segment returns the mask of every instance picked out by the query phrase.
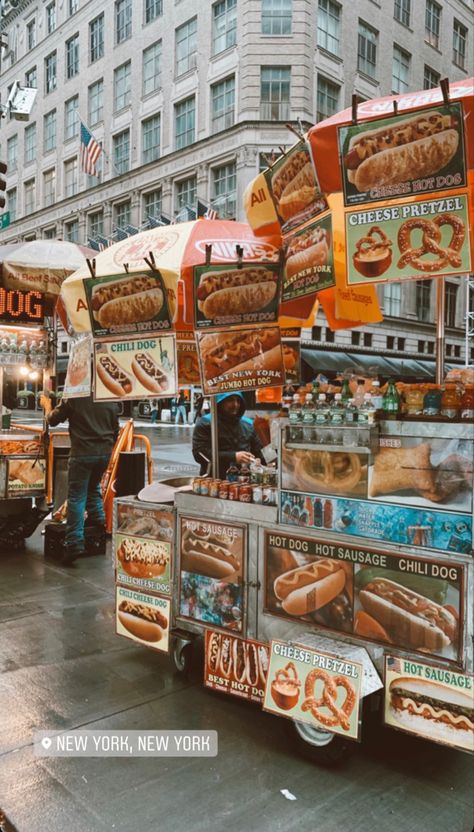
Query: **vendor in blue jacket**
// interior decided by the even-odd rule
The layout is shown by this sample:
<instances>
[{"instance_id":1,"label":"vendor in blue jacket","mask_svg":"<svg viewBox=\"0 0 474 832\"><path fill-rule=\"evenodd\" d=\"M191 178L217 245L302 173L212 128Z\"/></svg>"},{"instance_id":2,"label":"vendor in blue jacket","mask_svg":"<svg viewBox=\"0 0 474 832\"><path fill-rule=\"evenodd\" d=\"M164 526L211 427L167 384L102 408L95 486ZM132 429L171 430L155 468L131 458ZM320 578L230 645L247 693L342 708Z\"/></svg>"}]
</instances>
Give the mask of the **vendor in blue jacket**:
<instances>
[{"instance_id":1,"label":"vendor in blue jacket","mask_svg":"<svg viewBox=\"0 0 474 832\"><path fill-rule=\"evenodd\" d=\"M216 397L218 417L218 434L219 478L224 479L228 468L232 463L240 465L249 463L262 456L262 446L253 426L253 421L245 415L245 401L242 393L224 393ZM193 433L192 449L194 458L201 466L201 474L207 474L209 469L208 464L212 457L211 428L211 414L204 414L196 422Z\"/></svg>"}]
</instances>

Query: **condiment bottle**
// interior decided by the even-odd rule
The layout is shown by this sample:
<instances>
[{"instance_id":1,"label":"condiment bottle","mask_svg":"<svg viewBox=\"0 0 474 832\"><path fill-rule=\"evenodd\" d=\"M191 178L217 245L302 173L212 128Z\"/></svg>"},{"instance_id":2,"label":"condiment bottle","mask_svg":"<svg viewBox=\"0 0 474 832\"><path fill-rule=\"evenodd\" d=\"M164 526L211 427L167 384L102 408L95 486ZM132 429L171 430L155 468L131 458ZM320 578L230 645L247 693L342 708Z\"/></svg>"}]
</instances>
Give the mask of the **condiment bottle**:
<instances>
[{"instance_id":1,"label":"condiment bottle","mask_svg":"<svg viewBox=\"0 0 474 832\"><path fill-rule=\"evenodd\" d=\"M466 385L464 392L461 399L460 410L460 416L462 420L474 420L474 385Z\"/></svg>"},{"instance_id":2,"label":"condiment bottle","mask_svg":"<svg viewBox=\"0 0 474 832\"><path fill-rule=\"evenodd\" d=\"M459 418L461 399L456 384L446 384L443 391L441 399L441 415L446 418L453 419Z\"/></svg>"},{"instance_id":3,"label":"condiment bottle","mask_svg":"<svg viewBox=\"0 0 474 832\"><path fill-rule=\"evenodd\" d=\"M394 382L395 381L391 380L388 383L387 391L383 397L383 417L386 419L397 419L400 409L400 397Z\"/></svg>"},{"instance_id":4,"label":"condiment bottle","mask_svg":"<svg viewBox=\"0 0 474 832\"><path fill-rule=\"evenodd\" d=\"M405 393L406 415L422 415L424 404L424 395L422 389L414 387Z\"/></svg>"},{"instance_id":5,"label":"condiment bottle","mask_svg":"<svg viewBox=\"0 0 474 832\"><path fill-rule=\"evenodd\" d=\"M439 416L441 408L441 398L442 394L439 386L435 386L437 387L432 389L425 394L423 402L423 414L429 416Z\"/></svg>"}]
</instances>

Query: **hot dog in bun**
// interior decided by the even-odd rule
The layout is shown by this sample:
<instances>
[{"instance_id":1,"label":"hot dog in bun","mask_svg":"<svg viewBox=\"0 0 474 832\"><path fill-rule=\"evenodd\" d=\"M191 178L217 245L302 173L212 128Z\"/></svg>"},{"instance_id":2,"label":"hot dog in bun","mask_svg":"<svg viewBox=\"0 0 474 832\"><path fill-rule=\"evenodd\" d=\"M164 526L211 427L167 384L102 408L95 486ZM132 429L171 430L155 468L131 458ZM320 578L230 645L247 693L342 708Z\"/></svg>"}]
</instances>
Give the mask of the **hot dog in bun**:
<instances>
[{"instance_id":1,"label":"hot dog in bun","mask_svg":"<svg viewBox=\"0 0 474 832\"><path fill-rule=\"evenodd\" d=\"M196 536L191 531L186 531L183 536L182 545L182 568L186 571L195 573L212 578L224 579L230 576L240 569L240 562L228 547L224 546L221 539L212 537L205 539Z\"/></svg>"},{"instance_id":2,"label":"hot dog in bun","mask_svg":"<svg viewBox=\"0 0 474 832\"><path fill-rule=\"evenodd\" d=\"M113 357L107 354L99 354L97 357L97 374L105 387L116 396L123 396L132 393L133 383L131 376L117 363Z\"/></svg>"},{"instance_id":3,"label":"hot dog in bun","mask_svg":"<svg viewBox=\"0 0 474 832\"><path fill-rule=\"evenodd\" d=\"M277 203L277 210L282 219L286 221L307 208L315 201L317 194L317 187L313 169L307 150L302 149L290 154L288 158L281 166L272 179L272 190Z\"/></svg>"},{"instance_id":4,"label":"hot dog in bun","mask_svg":"<svg viewBox=\"0 0 474 832\"><path fill-rule=\"evenodd\" d=\"M123 569L127 574L133 577L143 579L147 578L150 579L157 577L163 574L169 561L169 554L163 551L152 541L139 541L131 539L124 539L118 548L117 555Z\"/></svg>"},{"instance_id":5,"label":"hot dog in bun","mask_svg":"<svg viewBox=\"0 0 474 832\"><path fill-rule=\"evenodd\" d=\"M168 625L166 617L158 610L143 604L136 603L128 600L122 600L118 609L118 618L123 627L139 639L150 642L157 642L161 640Z\"/></svg>"},{"instance_id":6,"label":"hot dog in bun","mask_svg":"<svg viewBox=\"0 0 474 832\"><path fill-rule=\"evenodd\" d=\"M435 682L410 677L406 678L398 678L392 681L389 688L389 706L392 717L402 726L417 733L426 734L433 738L460 744L474 751L474 704L472 694L445 686Z\"/></svg>"},{"instance_id":7,"label":"hot dog in bun","mask_svg":"<svg viewBox=\"0 0 474 832\"><path fill-rule=\"evenodd\" d=\"M150 355L145 352L136 354L132 361L131 367L134 374L143 387L152 392L158 394L167 390L169 386L168 376Z\"/></svg>"},{"instance_id":8,"label":"hot dog in bun","mask_svg":"<svg viewBox=\"0 0 474 832\"><path fill-rule=\"evenodd\" d=\"M260 369L280 369L282 365L282 357L279 330L275 327L249 331L211 335L204 335L201 340L201 351L206 378L211 379L224 373L249 370L254 372Z\"/></svg>"},{"instance_id":9,"label":"hot dog in bun","mask_svg":"<svg viewBox=\"0 0 474 832\"><path fill-rule=\"evenodd\" d=\"M327 230L317 226L295 237L290 244L287 251L286 264L286 276L290 277L298 273L327 263L329 251L329 236Z\"/></svg>"},{"instance_id":10,"label":"hot dog in bun","mask_svg":"<svg viewBox=\"0 0 474 832\"><path fill-rule=\"evenodd\" d=\"M282 609L290 615L301 616L317 610L329 603L343 590L346 578L346 573L337 562L327 559L322 559L313 563L289 571L277 577L274 583L274 595L281 601Z\"/></svg>"},{"instance_id":11,"label":"hot dog in bun","mask_svg":"<svg viewBox=\"0 0 474 832\"><path fill-rule=\"evenodd\" d=\"M159 314L163 306L164 296L154 277L143 275L137 275L128 277L93 288L91 301L92 313L99 325L105 329L109 329L113 326L124 325L151 320Z\"/></svg>"},{"instance_id":12,"label":"hot dog in bun","mask_svg":"<svg viewBox=\"0 0 474 832\"><path fill-rule=\"evenodd\" d=\"M459 141L456 119L451 114L444 115L438 112L430 112L425 115L405 119L394 125L366 131L351 138L348 151L344 158L348 181L354 185L359 192L366 192L377 186L395 184L409 180L430 176L441 170L449 163L456 153Z\"/></svg>"},{"instance_id":13,"label":"hot dog in bun","mask_svg":"<svg viewBox=\"0 0 474 832\"><path fill-rule=\"evenodd\" d=\"M451 612L444 607L396 582L377 577L358 593L360 601L365 610L383 625L396 642L404 646L431 651L438 651L448 646L456 639L457 623Z\"/></svg>"},{"instance_id":14,"label":"hot dog in bun","mask_svg":"<svg viewBox=\"0 0 474 832\"><path fill-rule=\"evenodd\" d=\"M226 271L204 273L201 277L197 291L198 307L209 321L222 316L240 314L257 311L264 308L274 299L277 288L277 274L269 269L248 266L241 269L230 269Z\"/></svg>"}]
</instances>

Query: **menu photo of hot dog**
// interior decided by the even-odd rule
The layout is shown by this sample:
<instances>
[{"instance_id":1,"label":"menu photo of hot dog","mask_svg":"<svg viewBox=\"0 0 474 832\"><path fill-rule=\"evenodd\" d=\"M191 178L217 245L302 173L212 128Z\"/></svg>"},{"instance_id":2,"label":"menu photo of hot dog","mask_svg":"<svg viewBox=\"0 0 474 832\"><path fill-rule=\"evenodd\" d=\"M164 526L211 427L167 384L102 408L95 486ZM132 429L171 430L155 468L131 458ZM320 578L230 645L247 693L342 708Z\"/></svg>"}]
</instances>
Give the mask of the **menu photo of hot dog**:
<instances>
[{"instance_id":1,"label":"menu photo of hot dog","mask_svg":"<svg viewBox=\"0 0 474 832\"><path fill-rule=\"evenodd\" d=\"M90 395L92 379L91 370L92 342L91 336L87 334L79 337L71 343L63 395L66 398L82 397Z\"/></svg>"},{"instance_id":2,"label":"menu photo of hot dog","mask_svg":"<svg viewBox=\"0 0 474 832\"><path fill-rule=\"evenodd\" d=\"M464 118L462 105L459 101L413 112L339 128L339 148L343 180L345 205L351 205L412 195L446 190L466 186L466 169L464 147Z\"/></svg>"},{"instance_id":3,"label":"menu photo of hot dog","mask_svg":"<svg viewBox=\"0 0 474 832\"><path fill-rule=\"evenodd\" d=\"M270 660L263 709L284 717L306 723L317 729L342 735L347 738L356 740L360 739L360 708L362 697L363 665L346 657L312 649L304 645L272 640L270 647Z\"/></svg>"},{"instance_id":4,"label":"menu photo of hot dog","mask_svg":"<svg viewBox=\"0 0 474 832\"><path fill-rule=\"evenodd\" d=\"M195 320L197 328L227 327L236 325L269 323L276 322L278 318L278 306L280 298L280 266L274 263L244 263L241 267L216 265L198 266L194 268L194 284Z\"/></svg>"},{"instance_id":5,"label":"menu photo of hot dog","mask_svg":"<svg viewBox=\"0 0 474 832\"><path fill-rule=\"evenodd\" d=\"M94 400L121 400L126 399L172 397L176 392L176 344L174 335L154 336L118 340L95 340L94 345Z\"/></svg>"},{"instance_id":6,"label":"menu photo of hot dog","mask_svg":"<svg viewBox=\"0 0 474 832\"><path fill-rule=\"evenodd\" d=\"M168 505L151 505L137 501L133 497L128 503L127 498L115 498L114 503L114 533L118 532L123 534L167 542L171 544L174 538L174 527L175 521L173 509Z\"/></svg>"},{"instance_id":7,"label":"menu photo of hot dog","mask_svg":"<svg viewBox=\"0 0 474 832\"><path fill-rule=\"evenodd\" d=\"M333 261L332 238L332 225L330 215L326 215L286 236L284 240L286 247L284 276L282 290L282 303L306 296L335 285L335 277Z\"/></svg>"},{"instance_id":8,"label":"menu photo of hot dog","mask_svg":"<svg viewBox=\"0 0 474 832\"><path fill-rule=\"evenodd\" d=\"M204 681L205 687L259 703L263 702L269 662L269 646L264 643L206 629L205 636L205 650Z\"/></svg>"},{"instance_id":9,"label":"menu photo of hot dog","mask_svg":"<svg viewBox=\"0 0 474 832\"><path fill-rule=\"evenodd\" d=\"M165 653L169 653L169 633L171 610L170 599L116 585L116 633L142 645Z\"/></svg>"},{"instance_id":10,"label":"menu photo of hot dog","mask_svg":"<svg viewBox=\"0 0 474 832\"><path fill-rule=\"evenodd\" d=\"M83 281L89 309L92 330L95 336L102 336L123 334L167 331L171 328L170 313L166 288L160 272L146 272L140 273L113 275L96 278L88 278Z\"/></svg>"},{"instance_id":11,"label":"menu photo of hot dog","mask_svg":"<svg viewBox=\"0 0 474 832\"><path fill-rule=\"evenodd\" d=\"M204 395L209 395L225 392L243 390L255 390L264 387L274 387L284 383L285 374L279 326L261 326L250 329L235 328L223 333L197 333L196 337L200 361Z\"/></svg>"},{"instance_id":12,"label":"menu photo of hot dog","mask_svg":"<svg viewBox=\"0 0 474 832\"><path fill-rule=\"evenodd\" d=\"M170 595L171 553L171 546L168 542L114 533L114 544L116 575L116 582L161 593L166 595Z\"/></svg>"},{"instance_id":13,"label":"menu photo of hot dog","mask_svg":"<svg viewBox=\"0 0 474 832\"><path fill-rule=\"evenodd\" d=\"M300 141L295 145L283 156L279 158L265 174L278 216L282 225L282 230L286 231L310 219L328 208L325 197L320 193L314 167L306 141Z\"/></svg>"},{"instance_id":14,"label":"menu photo of hot dog","mask_svg":"<svg viewBox=\"0 0 474 832\"><path fill-rule=\"evenodd\" d=\"M465 674L441 667L405 659L395 656L385 655L385 709L384 718L385 724L402 731L413 734L472 753L474 753L474 675Z\"/></svg>"}]
</instances>

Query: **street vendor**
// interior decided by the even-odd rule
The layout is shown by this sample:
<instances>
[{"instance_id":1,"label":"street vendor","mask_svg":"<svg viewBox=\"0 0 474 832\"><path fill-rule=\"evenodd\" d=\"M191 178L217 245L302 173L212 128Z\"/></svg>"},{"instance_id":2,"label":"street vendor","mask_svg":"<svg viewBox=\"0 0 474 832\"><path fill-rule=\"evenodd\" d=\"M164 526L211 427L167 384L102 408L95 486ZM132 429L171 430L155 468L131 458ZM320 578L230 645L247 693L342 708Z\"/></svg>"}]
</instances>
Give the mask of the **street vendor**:
<instances>
[{"instance_id":1,"label":"street vendor","mask_svg":"<svg viewBox=\"0 0 474 832\"><path fill-rule=\"evenodd\" d=\"M59 405L53 409L49 397L42 395L40 401L44 409L48 424L53 427L68 419L71 442L71 450L68 471L67 515L65 545L65 553L62 563L68 565L85 553L84 535L85 513L87 511L87 525L92 528L105 529L105 517L100 485L102 477L107 467L119 431L118 404L111 402L95 402L92 396L68 399L63 399Z\"/></svg>"},{"instance_id":2,"label":"street vendor","mask_svg":"<svg viewBox=\"0 0 474 832\"><path fill-rule=\"evenodd\" d=\"M262 452L262 446L254 428L253 421L245 415L245 401L241 392L220 394L216 397L218 418L218 434L219 478L224 479L228 468L232 464L248 464L256 458L261 458ZM211 428L211 415L207 413L198 418L194 427L192 447L194 459L201 465L201 474L206 474L212 455Z\"/></svg>"}]
</instances>

